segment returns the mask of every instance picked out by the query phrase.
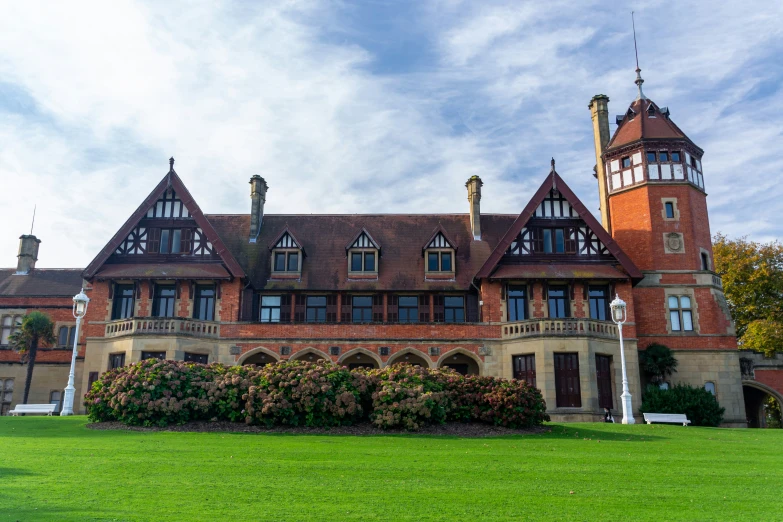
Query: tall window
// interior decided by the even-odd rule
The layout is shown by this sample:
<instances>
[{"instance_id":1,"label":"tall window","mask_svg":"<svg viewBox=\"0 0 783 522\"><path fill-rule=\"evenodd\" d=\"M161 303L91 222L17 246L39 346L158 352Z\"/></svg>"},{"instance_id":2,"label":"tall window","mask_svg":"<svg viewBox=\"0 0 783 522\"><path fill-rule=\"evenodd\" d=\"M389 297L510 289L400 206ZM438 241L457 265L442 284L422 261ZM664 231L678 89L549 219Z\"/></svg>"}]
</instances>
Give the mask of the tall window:
<instances>
[{"instance_id":1,"label":"tall window","mask_svg":"<svg viewBox=\"0 0 783 522\"><path fill-rule=\"evenodd\" d=\"M63 347L72 347L74 343L75 335L76 331L75 326L71 327L63 326L58 329L58 346Z\"/></svg>"},{"instance_id":2,"label":"tall window","mask_svg":"<svg viewBox=\"0 0 783 522\"><path fill-rule=\"evenodd\" d=\"M418 296L400 296L398 299L398 306L399 322L404 323L418 322Z\"/></svg>"},{"instance_id":3,"label":"tall window","mask_svg":"<svg viewBox=\"0 0 783 522\"><path fill-rule=\"evenodd\" d=\"M281 318L281 304L282 296L261 296L260 321L263 322L280 322Z\"/></svg>"},{"instance_id":4,"label":"tall window","mask_svg":"<svg viewBox=\"0 0 783 522\"><path fill-rule=\"evenodd\" d=\"M448 296L444 298L444 304L445 322L465 322L464 297L460 296L459 297L453 296Z\"/></svg>"},{"instance_id":5,"label":"tall window","mask_svg":"<svg viewBox=\"0 0 783 522\"><path fill-rule=\"evenodd\" d=\"M372 308L373 300L372 296L352 296L352 322L371 322L372 318Z\"/></svg>"},{"instance_id":6,"label":"tall window","mask_svg":"<svg viewBox=\"0 0 783 522\"><path fill-rule=\"evenodd\" d=\"M508 321L520 321L528 318L527 303L527 290L525 286L510 286L508 289Z\"/></svg>"},{"instance_id":7,"label":"tall window","mask_svg":"<svg viewBox=\"0 0 783 522\"><path fill-rule=\"evenodd\" d=\"M216 294L215 287L212 285L197 285L196 288L194 302L194 318L207 321L213 321L214 319L215 298Z\"/></svg>"},{"instance_id":8,"label":"tall window","mask_svg":"<svg viewBox=\"0 0 783 522\"><path fill-rule=\"evenodd\" d=\"M6 415L10 409L11 402L13 401L14 379L0 379L0 416Z\"/></svg>"},{"instance_id":9,"label":"tall window","mask_svg":"<svg viewBox=\"0 0 783 522\"><path fill-rule=\"evenodd\" d=\"M667 219L673 219L675 216L674 207L674 203L672 202L665 202L665 214Z\"/></svg>"},{"instance_id":10,"label":"tall window","mask_svg":"<svg viewBox=\"0 0 783 522\"><path fill-rule=\"evenodd\" d=\"M609 311L608 288L604 286L590 286L588 291L589 297L590 317L597 320L606 321L609 317Z\"/></svg>"},{"instance_id":11,"label":"tall window","mask_svg":"<svg viewBox=\"0 0 783 522\"><path fill-rule=\"evenodd\" d=\"M11 335L20 329L22 322L22 316L20 315L15 316L7 315L2 317L2 321L0 323L3 327L0 331L0 345L9 345L9 340Z\"/></svg>"},{"instance_id":12,"label":"tall window","mask_svg":"<svg viewBox=\"0 0 783 522\"><path fill-rule=\"evenodd\" d=\"M116 285L113 299L112 320L123 319L133 317L134 313L134 298L135 290L134 285Z\"/></svg>"},{"instance_id":13,"label":"tall window","mask_svg":"<svg viewBox=\"0 0 783 522\"><path fill-rule=\"evenodd\" d=\"M688 296L669 296L668 300L671 326L672 331L693 331L693 324L691 304L691 298Z\"/></svg>"},{"instance_id":14,"label":"tall window","mask_svg":"<svg viewBox=\"0 0 783 522\"><path fill-rule=\"evenodd\" d=\"M375 263L375 252L351 252L351 272L376 272Z\"/></svg>"},{"instance_id":15,"label":"tall window","mask_svg":"<svg viewBox=\"0 0 783 522\"><path fill-rule=\"evenodd\" d=\"M156 317L174 317L174 307L176 296L176 291L174 285L156 285L154 294L152 315Z\"/></svg>"},{"instance_id":16,"label":"tall window","mask_svg":"<svg viewBox=\"0 0 783 522\"><path fill-rule=\"evenodd\" d=\"M519 380L524 380L529 385L533 387L537 386L536 380L535 359L535 354L530 354L528 355L520 355L512 356L513 370L513 378Z\"/></svg>"},{"instance_id":17,"label":"tall window","mask_svg":"<svg viewBox=\"0 0 783 522\"><path fill-rule=\"evenodd\" d=\"M274 267L274 271L279 272L299 272L299 252L275 252Z\"/></svg>"},{"instance_id":18,"label":"tall window","mask_svg":"<svg viewBox=\"0 0 783 522\"><path fill-rule=\"evenodd\" d=\"M701 254L701 269L707 271L705 270L709 270L709 258L707 254L703 252Z\"/></svg>"},{"instance_id":19,"label":"tall window","mask_svg":"<svg viewBox=\"0 0 783 522\"><path fill-rule=\"evenodd\" d=\"M118 353L114 354L109 354L109 370L121 367L125 365L125 353Z\"/></svg>"},{"instance_id":20,"label":"tall window","mask_svg":"<svg viewBox=\"0 0 783 522\"><path fill-rule=\"evenodd\" d=\"M557 287L550 287L548 290L548 300L549 318L565 318L570 316L569 303L567 294L569 290L564 286L559 286Z\"/></svg>"},{"instance_id":21,"label":"tall window","mask_svg":"<svg viewBox=\"0 0 783 522\"><path fill-rule=\"evenodd\" d=\"M306 301L306 318L307 322L326 322L326 303L327 299L326 296L307 296Z\"/></svg>"},{"instance_id":22,"label":"tall window","mask_svg":"<svg viewBox=\"0 0 783 522\"><path fill-rule=\"evenodd\" d=\"M581 407L581 396L578 354L574 353L554 353L555 363L555 371L556 403L557 407Z\"/></svg>"}]
</instances>

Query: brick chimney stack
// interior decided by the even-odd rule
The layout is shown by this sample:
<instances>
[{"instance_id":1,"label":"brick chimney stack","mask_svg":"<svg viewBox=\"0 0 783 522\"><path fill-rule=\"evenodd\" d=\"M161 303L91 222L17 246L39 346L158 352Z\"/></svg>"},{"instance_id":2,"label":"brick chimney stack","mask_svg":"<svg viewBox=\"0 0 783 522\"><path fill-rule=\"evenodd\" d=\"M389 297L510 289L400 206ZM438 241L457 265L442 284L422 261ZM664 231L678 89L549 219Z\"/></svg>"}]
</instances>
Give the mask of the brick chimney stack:
<instances>
[{"instance_id":1,"label":"brick chimney stack","mask_svg":"<svg viewBox=\"0 0 783 522\"><path fill-rule=\"evenodd\" d=\"M33 235L22 235L20 238L17 268L17 274L28 274L31 270L35 268L35 264L38 258L39 243L42 242Z\"/></svg>"},{"instance_id":2,"label":"brick chimney stack","mask_svg":"<svg viewBox=\"0 0 783 522\"><path fill-rule=\"evenodd\" d=\"M470 204L470 214L471 230L474 240L481 240L480 208L481 190L483 183L480 177L474 175L470 177L466 183L466 185L468 192L468 200Z\"/></svg>"},{"instance_id":3,"label":"brick chimney stack","mask_svg":"<svg viewBox=\"0 0 783 522\"><path fill-rule=\"evenodd\" d=\"M250 179L251 191L251 203L250 224L249 243L255 243L260 233L263 217L265 200L268 186L264 179L260 175L255 175Z\"/></svg>"},{"instance_id":4,"label":"brick chimney stack","mask_svg":"<svg viewBox=\"0 0 783 522\"><path fill-rule=\"evenodd\" d=\"M609 99L606 95L600 94L593 97L589 104L593 125L596 159L596 166L595 173L598 180L599 192L599 201L602 225L607 231L611 233L611 224L608 201L608 195L607 178L603 158L603 154L610 139L608 112L608 105Z\"/></svg>"}]
</instances>

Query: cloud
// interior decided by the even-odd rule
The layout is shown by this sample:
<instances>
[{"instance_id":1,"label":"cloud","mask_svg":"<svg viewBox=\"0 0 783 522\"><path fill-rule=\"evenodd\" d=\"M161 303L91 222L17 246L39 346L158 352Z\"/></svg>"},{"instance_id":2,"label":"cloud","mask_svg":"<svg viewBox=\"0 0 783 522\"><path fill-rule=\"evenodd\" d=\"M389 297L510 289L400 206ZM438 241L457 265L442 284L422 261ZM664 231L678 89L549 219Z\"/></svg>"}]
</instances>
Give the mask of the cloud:
<instances>
[{"instance_id":1,"label":"cloud","mask_svg":"<svg viewBox=\"0 0 783 522\"><path fill-rule=\"evenodd\" d=\"M86 266L167 171L167 158L174 154L178 172L206 213L247 213L249 206L247 178L256 173L265 177L270 186L267 208L271 213L466 212L464 180L476 173L485 180L483 208L486 212L518 213L548 170L549 156L558 158L558 170L592 209L597 207L591 125L586 105L592 95L604 91L613 99L611 109L620 113L634 95L629 23L598 2L575 9L567 4L442 2L351 5L302 1L281 1L255 4L101 2L60 4L24 2L6 4L0 25L0 183L4 204L0 265L12 266L19 234L28 231L33 205L37 203L36 233L42 240L39 266ZM781 49L780 30L771 22L782 8L750 1L744 13L704 2L678 3L678 15L660 24L661 3L648 3L636 8L647 93L661 105L669 105L677 122L706 152L704 164L714 230L735 234L751 232L764 239L780 235L780 225L761 217L753 231L741 229L735 216L753 209L760 197L771 213L782 210L767 191L781 164L772 152L780 139L780 125L763 114L779 110L780 65L765 67ZM396 14L387 24L378 17L382 7Z\"/></svg>"}]
</instances>

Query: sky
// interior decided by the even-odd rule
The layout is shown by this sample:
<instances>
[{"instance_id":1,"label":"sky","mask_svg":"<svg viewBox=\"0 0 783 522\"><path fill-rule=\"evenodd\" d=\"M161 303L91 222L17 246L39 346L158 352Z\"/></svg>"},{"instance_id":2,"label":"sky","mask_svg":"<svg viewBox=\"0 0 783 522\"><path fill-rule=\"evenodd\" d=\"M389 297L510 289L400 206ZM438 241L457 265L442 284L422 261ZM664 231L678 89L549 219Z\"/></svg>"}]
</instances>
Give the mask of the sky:
<instances>
[{"instance_id":1,"label":"sky","mask_svg":"<svg viewBox=\"0 0 783 522\"><path fill-rule=\"evenodd\" d=\"M42 239L37 267L85 267L168 171L168 157L205 214L249 213L249 178L258 173L269 183L266 213L467 213L465 181L472 175L482 176L482 213L519 213L548 172L551 156L556 159L558 172L590 209L598 215L597 183L592 174L595 158L588 102L595 93L610 96L610 115L623 114L636 95L633 39L630 11L634 10L645 94L659 105L670 107L672 120L705 152L703 163L712 231L767 242L781 237L783 150L783 59L783 2L702 0L615 2L585 0L566 2L415 0L215 2L48 2L0 0L0 266L15 267L19 235L29 233L35 205L35 235Z\"/></svg>"}]
</instances>

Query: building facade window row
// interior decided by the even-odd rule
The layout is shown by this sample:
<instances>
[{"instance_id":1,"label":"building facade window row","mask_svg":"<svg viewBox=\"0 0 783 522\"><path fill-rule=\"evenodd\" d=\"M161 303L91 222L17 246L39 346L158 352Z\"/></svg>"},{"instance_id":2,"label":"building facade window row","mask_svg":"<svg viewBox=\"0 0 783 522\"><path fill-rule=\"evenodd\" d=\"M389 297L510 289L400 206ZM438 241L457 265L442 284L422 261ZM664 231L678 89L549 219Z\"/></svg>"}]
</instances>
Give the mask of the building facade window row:
<instances>
[{"instance_id":1,"label":"building facade window row","mask_svg":"<svg viewBox=\"0 0 783 522\"><path fill-rule=\"evenodd\" d=\"M546 318L567 318L574 317L572 302L572 286L565 284L549 284L544 287L541 297L545 304ZM507 321L511 322L527 320L531 318L531 289L528 285L510 284L507 288ZM612 321L609 310L610 294L610 286L603 284L586 284L586 296L589 307L589 318L602 321Z\"/></svg>"},{"instance_id":2,"label":"building facade window row","mask_svg":"<svg viewBox=\"0 0 783 522\"><path fill-rule=\"evenodd\" d=\"M193 307L192 318L207 321L215 321L215 307L217 296L217 284L194 284L192 288L192 295ZM176 303L179 298L177 284L172 284L155 283L151 298L151 317L176 317ZM136 301L140 294L138 287L133 284L116 284L114 287L111 320L127 319L135 316Z\"/></svg>"}]
</instances>

